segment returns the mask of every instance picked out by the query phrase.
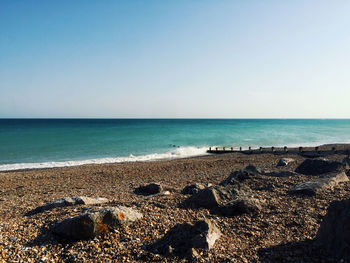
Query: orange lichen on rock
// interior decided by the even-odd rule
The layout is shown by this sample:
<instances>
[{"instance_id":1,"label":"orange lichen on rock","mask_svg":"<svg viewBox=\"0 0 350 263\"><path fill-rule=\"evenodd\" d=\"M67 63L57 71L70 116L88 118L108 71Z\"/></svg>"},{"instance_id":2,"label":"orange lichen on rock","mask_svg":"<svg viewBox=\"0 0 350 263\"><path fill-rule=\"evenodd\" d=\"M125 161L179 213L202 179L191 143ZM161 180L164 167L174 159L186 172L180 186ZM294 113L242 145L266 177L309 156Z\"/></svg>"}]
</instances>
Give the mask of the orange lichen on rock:
<instances>
[{"instance_id":1,"label":"orange lichen on rock","mask_svg":"<svg viewBox=\"0 0 350 263\"><path fill-rule=\"evenodd\" d=\"M122 212L120 212L119 215L120 220L124 221L125 219L125 214Z\"/></svg>"},{"instance_id":2,"label":"orange lichen on rock","mask_svg":"<svg viewBox=\"0 0 350 263\"><path fill-rule=\"evenodd\" d=\"M109 229L107 225L101 222L98 222L97 227L98 232L102 234L107 234L105 233L109 232Z\"/></svg>"}]
</instances>

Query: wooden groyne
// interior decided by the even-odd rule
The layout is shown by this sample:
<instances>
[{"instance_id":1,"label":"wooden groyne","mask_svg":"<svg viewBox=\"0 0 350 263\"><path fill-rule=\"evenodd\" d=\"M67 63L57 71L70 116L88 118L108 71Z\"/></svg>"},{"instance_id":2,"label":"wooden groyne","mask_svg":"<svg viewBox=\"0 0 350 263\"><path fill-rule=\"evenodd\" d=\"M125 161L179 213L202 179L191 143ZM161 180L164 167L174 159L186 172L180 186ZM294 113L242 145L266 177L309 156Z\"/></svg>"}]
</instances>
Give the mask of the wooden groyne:
<instances>
[{"instance_id":1,"label":"wooden groyne","mask_svg":"<svg viewBox=\"0 0 350 263\"><path fill-rule=\"evenodd\" d=\"M246 150L241 147L209 147L206 153L217 154L232 153L255 154L269 153L272 154L288 154L286 153L295 154L299 154L306 157L316 157L325 156L333 154L343 154L350 155L350 144L334 144L330 145L325 145L313 147L286 147L288 146L280 147L273 147L275 146L267 147L262 147L256 148L248 147Z\"/></svg>"}]
</instances>

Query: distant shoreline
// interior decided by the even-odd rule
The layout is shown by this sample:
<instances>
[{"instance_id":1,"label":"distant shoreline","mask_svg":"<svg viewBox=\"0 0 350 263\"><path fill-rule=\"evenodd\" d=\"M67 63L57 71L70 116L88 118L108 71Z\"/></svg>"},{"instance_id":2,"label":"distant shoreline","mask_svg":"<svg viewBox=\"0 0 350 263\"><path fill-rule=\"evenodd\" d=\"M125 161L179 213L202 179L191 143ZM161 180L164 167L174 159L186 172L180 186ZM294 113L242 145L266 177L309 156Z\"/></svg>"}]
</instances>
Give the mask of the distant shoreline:
<instances>
[{"instance_id":1,"label":"distant shoreline","mask_svg":"<svg viewBox=\"0 0 350 263\"><path fill-rule=\"evenodd\" d=\"M198 154L186 156L178 156L168 157L160 155L153 159L148 159L143 156L139 157L116 157L102 158L86 160L70 161L56 162L34 163L5 164L0 166L0 173L5 172L13 172L33 170L39 170L61 168L92 165L114 164L119 163L121 164L126 163L154 162L163 161L168 161L182 159L189 159L208 156L216 153L206 153L205 147L202 147L203 152L202 154ZM299 147L287 147L288 151L285 153L283 147L275 147L275 152L272 152L271 147L263 147L261 153L259 148L253 148L249 151L245 149L240 152L236 147L233 153L250 154L259 154L263 153L268 154L275 154L279 155L284 154L299 154L304 157L309 157L313 158L318 157L324 157L333 154L339 154L350 155L350 144L346 143L337 143L335 144L325 144L317 146L319 152L316 153L315 146L302 146L303 151L301 154ZM229 150L223 154L230 154ZM218 149L220 154L222 147ZM337 152L333 152L334 149Z\"/></svg>"}]
</instances>

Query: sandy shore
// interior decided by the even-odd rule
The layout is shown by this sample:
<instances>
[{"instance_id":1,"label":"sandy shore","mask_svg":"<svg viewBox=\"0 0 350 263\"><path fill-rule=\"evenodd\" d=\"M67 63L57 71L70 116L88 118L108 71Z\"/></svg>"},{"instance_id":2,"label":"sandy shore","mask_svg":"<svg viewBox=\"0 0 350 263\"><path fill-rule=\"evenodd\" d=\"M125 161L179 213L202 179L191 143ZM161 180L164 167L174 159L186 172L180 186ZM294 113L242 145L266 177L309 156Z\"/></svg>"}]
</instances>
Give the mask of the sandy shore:
<instances>
[{"instance_id":1,"label":"sandy shore","mask_svg":"<svg viewBox=\"0 0 350 263\"><path fill-rule=\"evenodd\" d=\"M90 165L62 168L8 172L0 172L0 226L1 234L0 238L1 258L6 262L105 262L154 262L171 262L181 260L150 253L145 247L160 238L176 224L208 218L214 220L223 234L221 238L217 240L213 249L209 251L202 251L197 261L204 262L333 262L327 255L312 246L312 241L330 202L350 198L350 182L312 197L290 196L286 193L295 185L308 180L313 176L300 175L285 177L260 176L250 179L247 183L254 192L256 198L262 198L266 200L263 211L257 216L244 215L233 217L221 217L210 214L207 209L184 209L177 206L189 196L181 194L183 187L192 183L208 183L217 184L228 176L232 170L242 168L247 165L252 164L261 169L272 171L289 170L293 171L305 158L294 154L275 155L266 153L249 155L236 153L200 157L167 161ZM143 219L123 229L89 241L81 241L73 243L60 243L47 229L56 221L82 212L85 206L75 206L55 209L31 216L24 216L28 211L46 203L64 197L78 195L109 198L110 202L101 206L111 206L121 204L134 208L144 214ZM159 181L172 195L149 198L134 194L134 189L140 185ZM290 157L296 161L287 167L277 168L276 164L281 157ZM341 161L345 155L335 154L326 158Z\"/></svg>"}]
</instances>

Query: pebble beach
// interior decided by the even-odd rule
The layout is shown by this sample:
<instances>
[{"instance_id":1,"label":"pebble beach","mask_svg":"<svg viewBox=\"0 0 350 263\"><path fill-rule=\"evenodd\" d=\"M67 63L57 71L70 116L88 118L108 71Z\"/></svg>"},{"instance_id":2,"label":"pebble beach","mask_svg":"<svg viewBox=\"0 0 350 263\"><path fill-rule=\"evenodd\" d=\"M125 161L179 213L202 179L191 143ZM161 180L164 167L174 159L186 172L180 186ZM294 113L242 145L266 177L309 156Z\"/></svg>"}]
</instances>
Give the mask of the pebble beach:
<instances>
[{"instance_id":1,"label":"pebble beach","mask_svg":"<svg viewBox=\"0 0 350 263\"><path fill-rule=\"evenodd\" d=\"M90 165L61 168L0 172L0 243L1 253L0 258L2 262L185 262L189 261L202 262L337 262L323 250L316 248L313 244L317 231L330 203L335 200L350 199L350 183L346 182L311 196L292 196L287 193L295 185L310 180L314 176L298 174L287 176L275 176L257 175L243 182L253 190L254 199L263 200L261 212L254 215L245 214L229 217L217 215L204 208L184 208L180 204L189 197L181 192L186 185L197 183L216 185L229 176L232 171L241 169L250 164L262 170L274 172L287 171L294 171L306 158L297 154L286 153L280 154L263 153L258 154L228 153L224 154L173 160ZM66 218L80 214L90 206L78 205L56 208L29 216L27 213L37 207L61 198L73 196L102 197L109 201L97 207L111 207L121 205L132 208L143 214L143 218L130 225L124 226L90 240L67 242L58 239L50 230L53 225ZM221 234L211 249L197 249L194 258L171 257L152 252L147 247L162 238L174 225L208 219L216 224ZM135 190L140 184L160 183L168 194L149 196L135 194ZM285 167L276 167L278 161L283 158L293 158L293 162ZM329 155L327 159L341 162L346 155L341 153Z\"/></svg>"}]
</instances>

